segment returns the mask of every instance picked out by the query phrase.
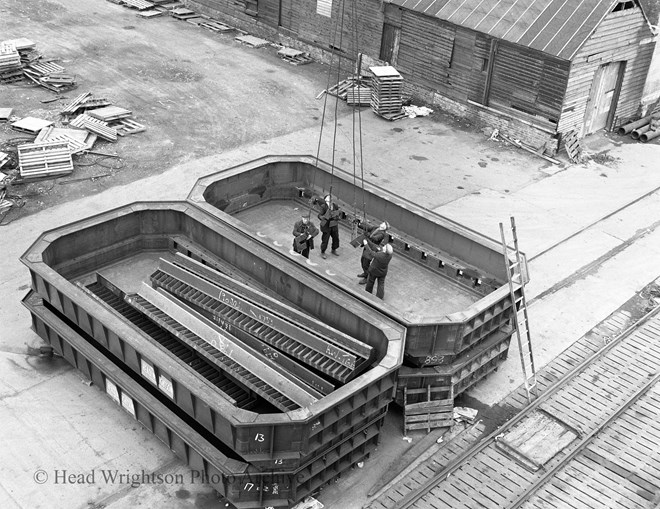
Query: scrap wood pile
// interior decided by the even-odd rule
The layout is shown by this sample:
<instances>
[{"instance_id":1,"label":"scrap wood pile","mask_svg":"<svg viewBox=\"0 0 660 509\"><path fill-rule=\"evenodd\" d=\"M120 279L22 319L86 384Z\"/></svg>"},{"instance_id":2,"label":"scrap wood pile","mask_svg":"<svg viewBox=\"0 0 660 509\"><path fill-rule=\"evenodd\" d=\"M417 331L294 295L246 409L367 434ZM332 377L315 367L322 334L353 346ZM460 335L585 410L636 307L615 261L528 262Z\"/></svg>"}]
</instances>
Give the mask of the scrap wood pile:
<instances>
[{"instance_id":1,"label":"scrap wood pile","mask_svg":"<svg viewBox=\"0 0 660 509\"><path fill-rule=\"evenodd\" d=\"M130 110L112 105L108 99L93 97L90 92L82 93L61 109L59 122L29 116L21 118L12 115L13 108L0 108L0 121L6 121L11 129L26 135L0 143L0 217L4 217L13 206L22 206L21 197L7 194L12 185L35 182L39 180L58 178L73 173L75 158L90 154L103 158L111 157L121 162L121 158L115 155L93 152L92 148L98 139L115 143L119 137L145 131L145 126L134 120ZM98 164L107 168L117 169L117 165L107 166L99 161L91 163L77 162L82 166ZM75 179L70 181L94 179L98 176Z\"/></svg>"},{"instance_id":2,"label":"scrap wood pile","mask_svg":"<svg viewBox=\"0 0 660 509\"><path fill-rule=\"evenodd\" d=\"M23 38L0 42L0 83L13 83L27 79L44 88L59 93L73 89L76 85L76 76L66 72L65 68L56 63L51 59L44 59L42 54L36 50L36 44L28 39Z\"/></svg>"},{"instance_id":3,"label":"scrap wood pile","mask_svg":"<svg viewBox=\"0 0 660 509\"><path fill-rule=\"evenodd\" d=\"M363 105L369 105L372 91L371 86L371 78L367 76L351 76L347 78L323 91L317 96L317 100L326 93L347 101L348 104Z\"/></svg>"}]
</instances>

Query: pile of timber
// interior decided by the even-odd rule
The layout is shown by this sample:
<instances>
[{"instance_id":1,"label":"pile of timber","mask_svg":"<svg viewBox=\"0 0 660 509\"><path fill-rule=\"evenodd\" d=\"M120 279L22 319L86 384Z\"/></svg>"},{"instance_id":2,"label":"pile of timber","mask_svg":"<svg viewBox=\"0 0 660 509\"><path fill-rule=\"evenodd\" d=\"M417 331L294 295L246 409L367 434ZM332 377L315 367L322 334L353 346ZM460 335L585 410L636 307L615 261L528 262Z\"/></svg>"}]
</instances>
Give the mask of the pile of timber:
<instances>
[{"instance_id":1,"label":"pile of timber","mask_svg":"<svg viewBox=\"0 0 660 509\"><path fill-rule=\"evenodd\" d=\"M619 127L616 131L620 136L629 135L633 139L644 143L660 137L660 112L659 112L625 124Z\"/></svg>"},{"instance_id":2,"label":"pile of timber","mask_svg":"<svg viewBox=\"0 0 660 509\"><path fill-rule=\"evenodd\" d=\"M85 129L107 141L116 142L118 137L141 132L146 130L145 126L133 119L131 110L112 105L110 101L105 98L94 98L89 91L78 96L70 103L64 106L60 113L65 119L69 119L70 124L81 129Z\"/></svg>"},{"instance_id":3,"label":"pile of timber","mask_svg":"<svg viewBox=\"0 0 660 509\"><path fill-rule=\"evenodd\" d=\"M38 85L47 89L58 93L70 90L76 86L76 76L69 73L61 66L51 60L46 60L36 49L36 44L27 38L22 38L0 42L0 83L9 83L19 81L26 78Z\"/></svg>"},{"instance_id":4,"label":"pile of timber","mask_svg":"<svg viewBox=\"0 0 660 509\"><path fill-rule=\"evenodd\" d=\"M373 75L372 82L371 109L377 114L389 120L395 120L399 118L403 118L406 114L402 112L403 100L403 79L399 72L392 66L378 66L369 68Z\"/></svg>"}]
</instances>

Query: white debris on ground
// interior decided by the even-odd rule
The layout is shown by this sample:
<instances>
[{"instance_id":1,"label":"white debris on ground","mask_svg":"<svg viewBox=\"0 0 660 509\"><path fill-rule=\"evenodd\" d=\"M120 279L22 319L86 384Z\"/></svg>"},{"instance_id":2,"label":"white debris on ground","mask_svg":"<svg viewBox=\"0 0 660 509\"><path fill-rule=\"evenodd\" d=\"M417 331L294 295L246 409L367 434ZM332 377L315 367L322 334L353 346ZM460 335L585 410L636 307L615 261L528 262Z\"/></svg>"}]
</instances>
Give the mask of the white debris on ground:
<instances>
[{"instance_id":1,"label":"white debris on ground","mask_svg":"<svg viewBox=\"0 0 660 509\"><path fill-rule=\"evenodd\" d=\"M469 423L473 423L475 421L478 411L475 409L464 407L455 407L454 409L453 418L458 422L464 421Z\"/></svg>"},{"instance_id":2,"label":"white debris on ground","mask_svg":"<svg viewBox=\"0 0 660 509\"><path fill-rule=\"evenodd\" d=\"M320 502L311 496L308 496L302 501L295 505L292 509L323 509L324 505Z\"/></svg>"},{"instance_id":3,"label":"white debris on ground","mask_svg":"<svg viewBox=\"0 0 660 509\"><path fill-rule=\"evenodd\" d=\"M433 110L427 107L423 106L417 106L411 105L409 106L403 106L402 109L405 114L410 118L414 118L418 116L427 116L433 112Z\"/></svg>"}]
</instances>

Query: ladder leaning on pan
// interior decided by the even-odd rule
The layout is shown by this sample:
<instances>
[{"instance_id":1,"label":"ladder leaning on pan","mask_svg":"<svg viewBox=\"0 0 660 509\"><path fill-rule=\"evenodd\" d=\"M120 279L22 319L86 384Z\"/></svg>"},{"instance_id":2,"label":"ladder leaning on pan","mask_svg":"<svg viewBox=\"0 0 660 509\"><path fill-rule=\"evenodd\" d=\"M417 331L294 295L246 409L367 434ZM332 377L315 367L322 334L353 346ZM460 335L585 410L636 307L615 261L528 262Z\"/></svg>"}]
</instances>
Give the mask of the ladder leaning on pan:
<instances>
[{"instance_id":1,"label":"ladder leaning on pan","mask_svg":"<svg viewBox=\"0 0 660 509\"><path fill-rule=\"evenodd\" d=\"M526 262L524 262L519 249L515 220L510 217L513 242L513 251L515 255L515 262L511 263L509 255L511 250L506 243L503 224L500 222L500 229L502 246L505 262L507 278L512 306L512 317L518 344L524 380L528 401L532 401L532 390L536 394L536 372L534 360L525 293L525 285L529 279ZM516 297L516 288L519 284L520 297Z\"/></svg>"}]
</instances>

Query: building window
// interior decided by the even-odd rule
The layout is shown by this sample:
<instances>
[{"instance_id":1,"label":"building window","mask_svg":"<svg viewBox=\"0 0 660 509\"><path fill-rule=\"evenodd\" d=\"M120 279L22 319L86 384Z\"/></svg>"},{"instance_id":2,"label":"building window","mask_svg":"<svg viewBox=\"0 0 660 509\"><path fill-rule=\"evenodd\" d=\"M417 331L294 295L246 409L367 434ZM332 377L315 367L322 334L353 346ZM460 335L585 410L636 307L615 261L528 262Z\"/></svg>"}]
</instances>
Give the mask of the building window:
<instances>
[{"instance_id":1,"label":"building window","mask_svg":"<svg viewBox=\"0 0 660 509\"><path fill-rule=\"evenodd\" d=\"M327 17L331 17L332 5L332 0L317 0L317 14Z\"/></svg>"},{"instance_id":2,"label":"building window","mask_svg":"<svg viewBox=\"0 0 660 509\"><path fill-rule=\"evenodd\" d=\"M481 71L481 72L485 72L488 70L489 64L489 58L482 58Z\"/></svg>"}]
</instances>

